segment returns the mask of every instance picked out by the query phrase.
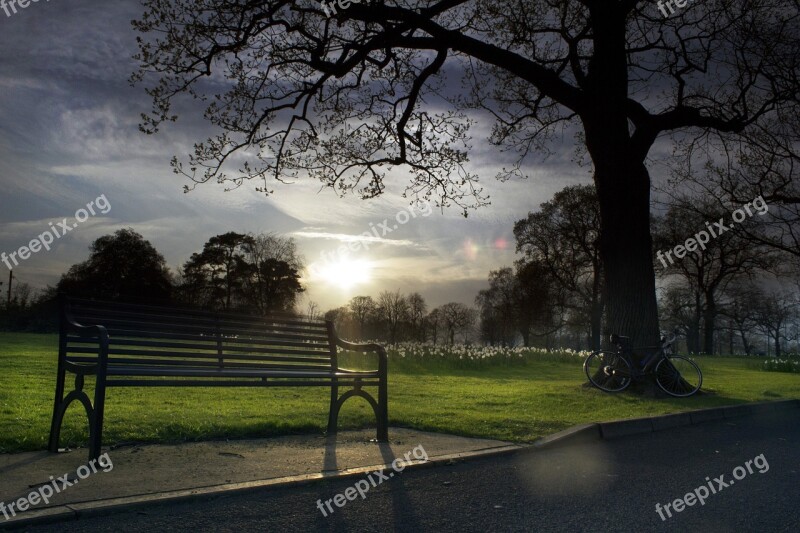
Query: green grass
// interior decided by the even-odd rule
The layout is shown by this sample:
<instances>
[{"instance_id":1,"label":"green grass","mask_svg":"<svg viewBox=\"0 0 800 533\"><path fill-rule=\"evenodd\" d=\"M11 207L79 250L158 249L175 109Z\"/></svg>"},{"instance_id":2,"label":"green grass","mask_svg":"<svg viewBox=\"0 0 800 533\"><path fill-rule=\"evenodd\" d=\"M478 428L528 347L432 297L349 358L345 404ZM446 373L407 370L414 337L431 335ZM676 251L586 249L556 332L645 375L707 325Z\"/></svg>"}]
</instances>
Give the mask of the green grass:
<instances>
[{"instance_id":1,"label":"green grass","mask_svg":"<svg viewBox=\"0 0 800 533\"><path fill-rule=\"evenodd\" d=\"M612 395L585 388L580 358L575 356L543 357L512 365L466 364L437 360L402 359L390 356L389 424L462 435L527 442L578 423L644 416L752 401L800 398L800 375L762 371L743 358L697 358L704 373L704 389L712 394L684 399L651 399L625 393ZM137 442L174 442L220 438L235 438L323 432L327 421L328 390L323 387L274 389L223 388L111 388L107 395L104 443ZM55 378L57 337L52 335L0 333L0 453L44 449L48 436ZM88 433L86 415L76 402L68 410L62 433L62 446L86 445ZM355 398L346 404L340 416L340 428L374 428L374 419L367 403ZM92 391L92 383L87 379L87 389Z\"/></svg>"}]
</instances>

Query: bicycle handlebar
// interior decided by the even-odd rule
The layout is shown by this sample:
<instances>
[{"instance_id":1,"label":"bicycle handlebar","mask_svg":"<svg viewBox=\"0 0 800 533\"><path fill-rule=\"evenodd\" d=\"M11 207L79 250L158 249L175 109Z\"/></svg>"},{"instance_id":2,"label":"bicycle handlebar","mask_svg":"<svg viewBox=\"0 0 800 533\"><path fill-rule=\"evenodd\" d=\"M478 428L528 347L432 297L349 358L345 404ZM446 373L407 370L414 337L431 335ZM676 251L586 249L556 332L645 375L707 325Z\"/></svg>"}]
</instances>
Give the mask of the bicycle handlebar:
<instances>
[{"instance_id":1,"label":"bicycle handlebar","mask_svg":"<svg viewBox=\"0 0 800 533\"><path fill-rule=\"evenodd\" d=\"M679 331L680 330L676 327L671 333L672 334L668 337L663 337L662 346L662 348L666 348L672 345L677 339Z\"/></svg>"}]
</instances>

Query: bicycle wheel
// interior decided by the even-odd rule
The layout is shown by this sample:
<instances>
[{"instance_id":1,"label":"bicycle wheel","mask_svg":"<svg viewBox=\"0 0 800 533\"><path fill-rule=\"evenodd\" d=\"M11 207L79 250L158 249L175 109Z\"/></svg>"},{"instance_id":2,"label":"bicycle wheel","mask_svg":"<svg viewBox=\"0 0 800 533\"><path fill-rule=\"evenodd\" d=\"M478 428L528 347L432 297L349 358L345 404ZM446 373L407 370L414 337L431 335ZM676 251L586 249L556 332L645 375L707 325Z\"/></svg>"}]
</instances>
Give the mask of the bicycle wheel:
<instances>
[{"instance_id":1,"label":"bicycle wheel","mask_svg":"<svg viewBox=\"0 0 800 533\"><path fill-rule=\"evenodd\" d=\"M658 386L665 392L670 395L677 397L687 397L696 393L700 388L702 384L702 373L698 366L688 358L681 356L670 355L660 361L655 368L655 375Z\"/></svg>"},{"instance_id":2,"label":"bicycle wheel","mask_svg":"<svg viewBox=\"0 0 800 533\"><path fill-rule=\"evenodd\" d=\"M584 370L590 382L598 388L606 392L615 392L622 391L630 385L631 381L631 367L628 361L617 353L608 351L599 351L591 354L584 363Z\"/></svg>"}]
</instances>

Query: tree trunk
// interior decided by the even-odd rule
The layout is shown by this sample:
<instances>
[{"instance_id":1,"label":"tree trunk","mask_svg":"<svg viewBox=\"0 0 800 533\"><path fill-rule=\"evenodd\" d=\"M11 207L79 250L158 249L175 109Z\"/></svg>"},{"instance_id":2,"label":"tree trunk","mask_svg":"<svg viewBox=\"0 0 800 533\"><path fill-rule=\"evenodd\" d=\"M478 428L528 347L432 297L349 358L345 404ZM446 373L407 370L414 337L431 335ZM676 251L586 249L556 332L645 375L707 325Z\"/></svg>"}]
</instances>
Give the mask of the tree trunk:
<instances>
[{"instance_id":1,"label":"tree trunk","mask_svg":"<svg viewBox=\"0 0 800 533\"><path fill-rule=\"evenodd\" d=\"M704 332L703 353L709 355L713 355L715 324L716 315L717 313L716 304L712 296L707 295L705 309L703 315L703 326Z\"/></svg>"},{"instance_id":2,"label":"tree trunk","mask_svg":"<svg viewBox=\"0 0 800 533\"><path fill-rule=\"evenodd\" d=\"M601 217L601 229L600 246L605 272L605 298L608 308L607 333L616 333L631 337L634 346L656 345L659 337L659 330L654 271L652 259L652 241L650 233L650 179L644 164L625 165L623 153L618 159L611 156L612 162L603 165L595 164L595 181L600 199Z\"/></svg>"},{"instance_id":3,"label":"tree trunk","mask_svg":"<svg viewBox=\"0 0 800 533\"><path fill-rule=\"evenodd\" d=\"M695 294L695 304L692 316L691 321L688 325L687 340L687 349L690 353L697 354L701 352L700 332L701 310L700 299L699 294Z\"/></svg>"},{"instance_id":4,"label":"tree trunk","mask_svg":"<svg viewBox=\"0 0 800 533\"><path fill-rule=\"evenodd\" d=\"M601 348L601 329L603 313L603 302L599 293L601 288L598 285L597 290L597 294L593 294L593 299L591 313L591 325L590 350L597 350Z\"/></svg>"},{"instance_id":5,"label":"tree trunk","mask_svg":"<svg viewBox=\"0 0 800 533\"><path fill-rule=\"evenodd\" d=\"M608 314L607 331L631 337L634 346L655 345L659 338L659 330L650 224L650 179L644 161L655 137L642 131L634 145L626 111L629 89L625 19L618 11L620 4L595 3L590 8L594 29L594 54L588 68L587 93L593 95L593 100L581 115L587 148L594 167L594 179L600 206L600 254L605 276L604 290Z\"/></svg>"},{"instance_id":6,"label":"tree trunk","mask_svg":"<svg viewBox=\"0 0 800 533\"><path fill-rule=\"evenodd\" d=\"M728 341L729 355L734 355L734 341L735 335L732 327L730 327L728 331ZM730 321L729 324L730 326Z\"/></svg>"},{"instance_id":7,"label":"tree trunk","mask_svg":"<svg viewBox=\"0 0 800 533\"><path fill-rule=\"evenodd\" d=\"M751 348L749 343L744 329L740 327L739 330L741 339L743 344L743 348L745 352L746 355L749 356L751 352Z\"/></svg>"}]
</instances>

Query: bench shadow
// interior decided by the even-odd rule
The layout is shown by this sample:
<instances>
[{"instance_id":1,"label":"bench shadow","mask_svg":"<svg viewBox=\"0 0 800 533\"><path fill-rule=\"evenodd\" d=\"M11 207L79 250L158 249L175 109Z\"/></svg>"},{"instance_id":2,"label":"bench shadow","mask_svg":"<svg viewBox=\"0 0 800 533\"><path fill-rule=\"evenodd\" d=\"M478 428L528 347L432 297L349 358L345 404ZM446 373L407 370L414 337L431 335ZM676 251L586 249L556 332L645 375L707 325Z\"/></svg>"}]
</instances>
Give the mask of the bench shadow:
<instances>
[{"instance_id":1,"label":"bench shadow","mask_svg":"<svg viewBox=\"0 0 800 533\"><path fill-rule=\"evenodd\" d=\"M401 474L399 473L390 480L388 489L392 496L391 500L392 510L391 516L394 531L422 531L423 529L414 511L414 507L409 495ZM388 443L378 443L384 463L389 465L397 458Z\"/></svg>"},{"instance_id":2,"label":"bench shadow","mask_svg":"<svg viewBox=\"0 0 800 533\"><path fill-rule=\"evenodd\" d=\"M0 467L0 477L10 472L33 464L48 458L52 458L55 454L46 451L42 451L31 454L26 453L27 457L22 457L6 466Z\"/></svg>"},{"instance_id":3,"label":"bench shadow","mask_svg":"<svg viewBox=\"0 0 800 533\"><path fill-rule=\"evenodd\" d=\"M325 445L322 470L324 472L333 471L337 471L338 467L336 455L336 448L337 434L328 434L325 439Z\"/></svg>"},{"instance_id":4,"label":"bench shadow","mask_svg":"<svg viewBox=\"0 0 800 533\"><path fill-rule=\"evenodd\" d=\"M380 513L384 517L388 514L391 518L391 525L387 524L386 530L401 531L421 531L422 527L413 511L413 506L401 474L396 473L391 479L382 483L391 495L390 506L387 513ZM318 516L319 528L325 530L340 531L349 529L349 523L346 512L339 511L327 516ZM323 472L334 472L339 470L336 451L337 441L336 434L326 435L323 462ZM389 443L377 442L378 447L383 463L389 465L397 458ZM319 486L318 495L321 502L331 498L337 493L332 484L324 483ZM361 479L367 479L372 475L373 479L377 478L369 472L359 476L348 478L348 486L352 486ZM390 467L383 471L387 476L394 470ZM360 502L369 505L370 492L366 495L367 502ZM357 498L353 503L359 502L361 498ZM374 490L378 487L369 487ZM335 512L340 510L334 507Z\"/></svg>"}]
</instances>

